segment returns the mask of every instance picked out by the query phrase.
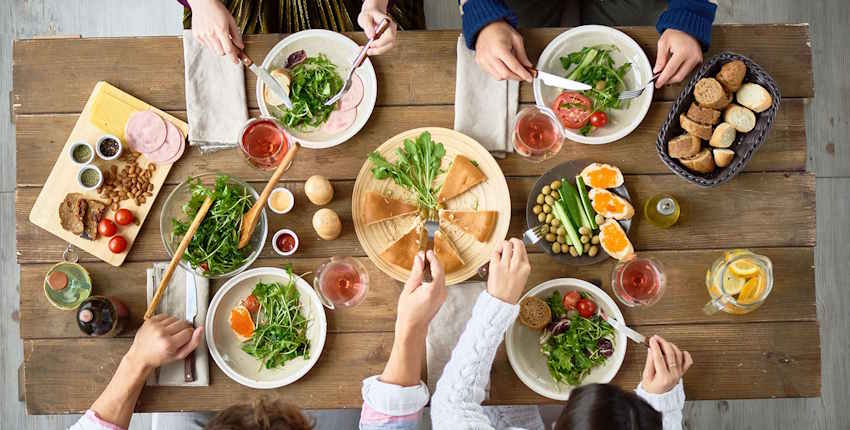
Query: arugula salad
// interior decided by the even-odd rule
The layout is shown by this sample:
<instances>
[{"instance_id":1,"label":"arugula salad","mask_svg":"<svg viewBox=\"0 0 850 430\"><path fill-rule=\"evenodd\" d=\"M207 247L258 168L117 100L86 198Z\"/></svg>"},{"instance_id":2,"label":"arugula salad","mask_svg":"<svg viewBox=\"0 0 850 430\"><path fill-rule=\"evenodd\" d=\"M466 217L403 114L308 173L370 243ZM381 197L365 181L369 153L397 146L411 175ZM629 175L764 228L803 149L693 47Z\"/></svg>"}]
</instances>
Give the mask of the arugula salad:
<instances>
[{"instance_id":1,"label":"arugula salad","mask_svg":"<svg viewBox=\"0 0 850 430\"><path fill-rule=\"evenodd\" d=\"M380 180L391 179L398 185L413 192L417 197L421 207L432 210L437 208L439 187L432 186L434 179L443 172L441 168L442 159L445 154L445 147L441 143L433 141L430 133L426 131L421 134L414 140L406 139L401 147L397 148L398 160L393 163L389 162L378 152L369 153L368 159L376 166L371 169L373 176Z\"/></svg>"},{"instance_id":2,"label":"arugula salad","mask_svg":"<svg viewBox=\"0 0 850 430\"><path fill-rule=\"evenodd\" d=\"M302 130L312 127L318 127L325 123L336 105L325 106L325 102L339 92L344 83L338 72L336 66L322 53L315 56L306 57L301 61L287 68L290 75L289 94L292 104L292 109L282 108L282 114L276 116L286 128Z\"/></svg>"}]
</instances>

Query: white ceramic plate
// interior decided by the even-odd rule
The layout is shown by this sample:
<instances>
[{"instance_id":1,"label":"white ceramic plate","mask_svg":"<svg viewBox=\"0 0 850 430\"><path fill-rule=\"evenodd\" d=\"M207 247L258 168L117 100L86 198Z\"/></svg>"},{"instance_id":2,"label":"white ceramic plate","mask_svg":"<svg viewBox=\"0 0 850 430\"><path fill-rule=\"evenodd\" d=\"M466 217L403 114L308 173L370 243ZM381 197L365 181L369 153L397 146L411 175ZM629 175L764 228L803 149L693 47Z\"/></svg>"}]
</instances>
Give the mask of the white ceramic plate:
<instances>
[{"instance_id":1,"label":"white ceramic plate","mask_svg":"<svg viewBox=\"0 0 850 430\"><path fill-rule=\"evenodd\" d=\"M629 61L632 66L624 78L626 89L634 89L648 82L652 76L652 70L649 60L644 52L634 40L624 33L611 27L595 25L586 25L571 29L561 34L549 43L539 57L537 69L562 76L566 73L560 62L560 58L585 47L599 45L616 45L620 50L610 53L617 67ZM607 125L594 131L590 136L583 136L575 130L565 128L567 140L588 144L606 144L623 138L635 129L643 119L648 111L652 100L653 87L649 87L640 97L631 100L627 109L613 109L608 112L609 120ZM542 85L539 80L534 80L533 87L536 104L550 107L555 99L562 91L558 88Z\"/></svg>"},{"instance_id":2,"label":"white ceramic plate","mask_svg":"<svg viewBox=\"0 0 850 430\"><path fill-rule=\"evenodd\" d=\"M555 400L566 401L569 397L573 386L556 383L548 370L545 356L540 351L539 337L541 332L528 328L517 320L506 333L506 350L511 367L523 383L539 395ZM596 304L608 314L625 323L622 315L615 302L603 291L589 282L572 278L561 278L547 281L538 285L526 293L523 297L534 296L545 300L556 290L563 294L570 291L576 291L588 293ZM603 365L595 368L583 379L581 385L596 383L609 383L621 367L626 352L627 342L625 334L616 331L613 342L614 352Z\"/></svg>"},{"instance_id":3,"label":"white ceramic plate","mask_svg":"<svg viewBox=\"0 0 850 430\"><path fill-rule=\"evenodd\" d=\"M228 377L241 384L252 388L263 389L277 388L294 382L306 374L314 365L322 352L327 332L327 324L324 310L316 293L310 285L300 277L295 276L296 286L299 292L304 315L309 321L307 334L310 341L310 351L308 359L299 358L289 361L282 367L274 369L265 369L258 360L241 350L242 343L237 339L230 328L229 321L230 310L248 296L258 282L290 282L286 270L278 268L255 268L244 272L228 280L216 293L210 304L205 323L205 334L210 352L216 363Z\"/></svg>"},{"instance_id":4,"label":"white ceramic plate","mask_svg":"<svg viewBox=\"0 0 850 430\"><path fill-rule=\"evenodd\" d=\"M268 70L285 66L287 58L290 54L301 49L305 50L308 56L314 56L320 53L325 54L336 67L343 80L351 68L351 63L361 48L354 41L339 33L318 29L298 32L290 35L279 42L273 47L263 61L262 67ZM353 124L346 129L335 133L328 133L320 129L309 131L287 130L302 146L316 149L332 147L345 142L361 130L369 118L375 106L377 94L377 80L371 61L367 58L355 73L363 81L364 91L363 97L357 108L357 115ZM256 95L261 113L265 116L273 116L272 111L280 112L277 108L267 106L263 96L264 84L258 78L256 88Z\"/></svg>"}]
</instances>

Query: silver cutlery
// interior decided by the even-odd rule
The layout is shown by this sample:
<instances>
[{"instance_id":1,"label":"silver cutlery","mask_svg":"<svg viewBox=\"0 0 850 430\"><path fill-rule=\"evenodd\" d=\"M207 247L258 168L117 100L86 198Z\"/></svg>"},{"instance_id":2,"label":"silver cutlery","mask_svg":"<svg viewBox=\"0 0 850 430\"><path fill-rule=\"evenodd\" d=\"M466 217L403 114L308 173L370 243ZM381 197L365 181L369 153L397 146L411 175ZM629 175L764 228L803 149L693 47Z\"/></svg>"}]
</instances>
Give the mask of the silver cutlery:
<instances>
[{"instance_id":1,"label":"silver cutlery","mask_svg":"<svg viewBox=\"0 0 850 430\"><path fill-rule=\"evenodd\" d=\"M543 223L525 231L523 235L523 240L526 245L533 245L540 241L542 237L542 231Z\"/></svg>"},{"instance_id":2,"label":"silver cutlery","mask_svg":"<svg viewBox=\"0 0 850 430\"><path fill-rule=\"evenodd\" d=\"M252 59L247 56L244 51L239 53L239 58L241 62L261 80L266 87L267 87L282 100L287 109L292 109L292 103L288 95L288 93L280 84L268 71L254 63Z\"/></svg>"},{"instance_id":3,"label":"silver cutlery","mask_svg":"<svg viewBox=\"0 0 850 430\"><path fill-rule=\"evenodd\" d=\"M637 89L629 90L625 90L621 92L618 98L620 100L628 100L633 99L641 95L647 88L654 83L656 79L660 76L660 73L656 73L643 87Z\"/></svg>"},{"instance_id":4,"label":"silver cutlery","mask_svg":"<svg viewBox=\"0 0 850 430\"><path fill-rule=\"evenodd\" d=\"M439 229L439 222L435 210L432 209L427 211L427 217L424 224L425 233L423 242L421 245L421 249L427 250L433 248L432 244L436 233ZM429 282L432 280L431 277L430 270L428 270L428 262L426 258L425 265L426 270L424 270L425 280Z\"/></svg>"},{"instance_id":5,"label":"silver cutlery","mask_svg":"<svg viewBox=\"0 0 850 430\"><path fill-rule=\"evenodd\" d=\"M382 33L390 26L390 20L385 17L379 24L373 37L367 40L367 41L353 61L351 69L349 71L344 84L340 91L330 99L325 102L326 107L334 104L350 89L354 72L360 67L367 57L367 52L373 41L381 37Z\"/></svg>"},{"instance_id":6,"label":"silver cutlery","mask_svg":"<svg viewBox=\"0 0 850 430\"><path fill-rule=\"evenodd\" d=\"M186 278L186 289L185 318L194 328L194 321L197 314L197 286L194 274L188 271L184 271ZM190 352L188 356L184 360L184 382L195 382L194 352Z\"/></svg>"},{"instance_id":7,"label":"silver cutlery","mask_svg":"<svg viewBox=\"0 0 850 430\"><path fill-rule=\"evenodd\" d=\"M648 348L645 336L630 328L623 323L609 315L607 315L600 307L599 314L602 318L616 329L623 332L629 339Z\"/></svg>"},{"instance_id":8,"label":"silver cutlery","mask_svg":"<svg viewBox=\"0 0 850 430\"><path fill-rule=\"evenodd\" d=\"M558 76L550 73L544 72L534 68L530 68L529 71L534 78L539 80L543 83L547 85L573 91L584 91L592 88L590 85Z\"/></svg>"}]
</instances>

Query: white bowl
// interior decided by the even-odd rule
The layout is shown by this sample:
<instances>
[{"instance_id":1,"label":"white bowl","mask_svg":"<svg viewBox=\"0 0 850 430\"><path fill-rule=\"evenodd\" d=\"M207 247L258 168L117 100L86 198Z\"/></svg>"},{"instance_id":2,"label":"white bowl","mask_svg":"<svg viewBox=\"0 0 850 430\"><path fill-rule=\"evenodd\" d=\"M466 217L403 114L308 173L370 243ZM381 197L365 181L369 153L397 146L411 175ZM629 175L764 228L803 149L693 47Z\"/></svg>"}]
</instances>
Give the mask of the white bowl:
<instances>
[{"instance_id":1,"label":"white bowl","mask_svg":"<svg viewBox=\"0 0 850 430\"><path fill-rule=\"evenodd\" d=\"M276 232L273 236L272 244L274 250L278 255L285 256L289 256L294 254L298 249L300 242L298 237L296 233L289 229L281 229ZM290 251L286 252L280 249L277 244L277 241L280 236L285 233L291 235L294 239L295 243L293 247Z\"/></svg>"},{"instance_id":2,"label":"white bowl","mask_svg":"<svg viewBox=\"0 0 850 430\"><path fill-rule=\"evenodd\" d=\"M210 352L214 360L227 376L245 386L260 389L271 389L291 384L306 374L316 363L323 349L327 332L327 322L323 307L316 293L308 283L295 275L296 286L299 292L304 315L309 321L307 335L310 340L310 350L308 359L297 358L276 369L266 369L254 358L241 350L241 344L229 327L229 311L250 294L257 282L281 282L285 283L289 281L287 272L279 268L255 268L244 272L230 279L217 291L210 304L205 323L205 335Z\"/></svg>"},{"instance_id":3,"label":"white bowl","mask_svg":"<svg viewBox=\"0 0 850 430\"><path fill-rule=\"evenodd\" d=\"M305 50L308 56L314 56L320 53L325 54L332 63L336 65L341 78L345 79L360 48L356 42L339 33L326 30L313 29L294 33L277 43L270 51L262 63L262 67L268 70L284 66L289 55L298 50ZM376 102L377 92L377 78L371 62L368 57L354 73L360 77L364 87L363 97L357 108L357 115L353 124L345 130L335 133L327 133L320 129L308 131L287 130L302 146L316 149L333 147L346 141L360 131L370 117ZM263 95L264 86L261 80L257 80L256 95L261 113L265 116L275 116L270 113L278 108L270 108L266 105Z\"/></svg>"},{"instance_id":4,"label":"white bowl","mask_svg":"<svg viewBox=\"0 0 850 430\"><path fill-rule=\"evenodd\" d=\"M648 57L636 42L623 32L610 27L595 25L586 25L571 29L561 34L550 42L540 55L537 66L538 69L563 77L565 73L559 58L588 46L601 45L615 45L620 49L611 53L615 65L619 66L628 61L633 65L623 78L627 89L635 89L649 81L652 76L652 69ZM594 130L590 136L584 136L573 130L565 128L565 136L568 140L588 144L606 144L623 138L635 129L647 114L652 101L653 87L649 86L640 97L630 100L628 109L612 109L607 112L609 119L607 126ZM539 105L550 107L555 99L563 90L558 88L543 85L536 79L533 83L535 102Z\"/></svg>"},{"instance_id":5,"label":"white bowl","mask_svg":"<svg viewBox=\"0 0 850 430\"><path fill-rule=\"evenodd\" d=\"M523 383L539 395L555 400L564 401L568 399L574 386L555 382L548 369L545 355L540 352L539 339L541 332L531 329L517 321L507 330L505 343L507 354L511 367ZM572 278L561 278L547 281L538 285L526 293L523 297L534 296L545 300L556 290L563 294L570 291L587 292L596 304L608 314L625 323L622 315L615 302L603 291L589 282ZM624 333L615 331L613 342L614 352L603 365L597 367L584 377L580 385L595 383L609 383L621 367L626 352L627 340Z\"/></svg>"},{"instance_id":6,"label":"white bowl","mask_svg":"<svg viewBox=\"0 0 850 430\"><path fill-rule=\"evenodd\" d=\"M116 159L121 156L123 148L123 144L121 140L116 136L109 134L105 134L99 138L96 142L95 147L96 152L99 158L103 160L108 161ZM101 150L101 143L108 139L112 139L118 142L118 149L116 153L108 157L103 154Z\"/></svg>"}]
</instances>

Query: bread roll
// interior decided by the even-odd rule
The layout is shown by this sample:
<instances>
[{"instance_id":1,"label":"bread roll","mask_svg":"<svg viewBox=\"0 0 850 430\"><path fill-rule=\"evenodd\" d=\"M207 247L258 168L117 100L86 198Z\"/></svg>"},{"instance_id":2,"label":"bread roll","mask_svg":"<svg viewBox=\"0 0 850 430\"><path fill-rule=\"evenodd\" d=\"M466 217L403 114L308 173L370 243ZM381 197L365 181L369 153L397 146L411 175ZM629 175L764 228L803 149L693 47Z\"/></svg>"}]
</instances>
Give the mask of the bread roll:
<instances>
[{"instance_id":1,"label":"bread roll","mask_svg":"<svg viewBox=\"0 0 850 430\"><path fill-rule=\"evenodd\" d=\"M739 60L735 60L730 62L723 64L716 78L724 87L729 92L735 92L739 90L746 75L747 69L745 63Z\"/></svg>"},{"instance_id":2,"label":"bread roll","mask_svg":"<svg viewBox=\"0 0 850 430\"><path fill-rule=\"evenodd\" d=\"M755 126L755 116L753 112L746 108L735 104L732 104L724 110L724 121L732 125L739 132L745 133L751 131Z\"/></svg>"},{"instance_id":3,"label":"bread roll","mask_svg":"<svg viewBox=\"0 0 850 430\"><path fill-rule=\"evenodd\" d=\"M709 125L701 124L690 119L684 114L680 114L680 124L683 129L687 132L698 137L699 139L707 140L711 138L712 131L712 127Z\"/></svg>"},{"instance_id":4,"label":"bread roll","mask_svg":"<svg viewBox=\"0 0 850 430\"><path fill-rule=\"evenodd\" d=\"M728 123L724 122L715 127L715 128L709 143L712 147L723 148L729 148L733 143L736 136L736 130L734 126Z\"/></svg>"},{"instance_id":5,"label":"bread roll","mask_svg":"<svg viewBox=\"0 0 850 430\"><path fill-rule=\"evenodd\" d=\"M715 162L712 155L712 152L704 148L700 152L693 156L680 159L683 165L690 170L699 173L709 173L715 170Z\"/></svg>"},{"instance_id":6,"label":"bread roll","mask_svg":"<svg viewBox=\"0 0 850 430\"><path fill-rule=\"evenodd\" d=\"M694 95L695 99L701 106L716 109L721 109L727 105L729 97L721 84L715 78L702 78L695 84L694 91Z\"/></svg>"},{"instance_id":7,"label":"bread roll","mask_svg":"<svg viewBox=\"0 0 850 430\"><path fill-rule=\"evenodd\" d=\"M688 118L700 123L705 124L713 125L718 123L722 112L718 110L700 106L696 103L691 103L687 113Z\"/></svg>"},{"instance_id":8,"label":"bread roll","mask_svg":"<svg viewBox=\"0 0 850 430\"><path fill-rule=\"evenodd\" d=\"M772 97L768 91L763 87L757 84L751 83L747 83L740 87L736 95L737 102L741 105L746 107L755 112L760 113L771 107L773 101Z\"/></svg>"},{"instance_id":9,"label":"bread roll","mask_svg":"<svg viewBox=\"0 0 850 430\"><path fill-rule=\"evenodd\" d=\"M732 162L735 155L735 152L729 149L713 149L713 154L715 162L718 167L725 167L729 166Z\"/></svg>"},{"instance_id":10,"label":"bread roll","mask_svg":"<svg viewBox=\"0 0 850 430\"><path fill-rule=\"evenodd\" d=\"M552 318L551 311L547 303L541 299L533 296L529 296L520 301L520 306L519 321L530 328L537 330L539 330L547 326Z\"/></svg>"},{"instance_id":11,"label":"bread roll","mask_svg":"<svg viewBox=\"0 0 850 430\"><path fill-rule=\"evenodd\" d=\"M674 158L683 158L692 156L698 153L701 148L701 141L698 137L688 134L684 134L671 139L668 143L668 154Z\"/></svg>"}]
</instances>

